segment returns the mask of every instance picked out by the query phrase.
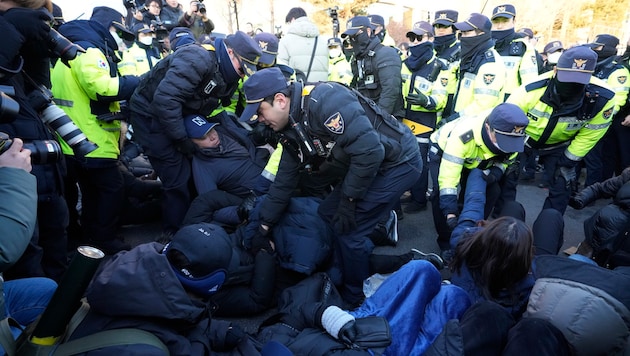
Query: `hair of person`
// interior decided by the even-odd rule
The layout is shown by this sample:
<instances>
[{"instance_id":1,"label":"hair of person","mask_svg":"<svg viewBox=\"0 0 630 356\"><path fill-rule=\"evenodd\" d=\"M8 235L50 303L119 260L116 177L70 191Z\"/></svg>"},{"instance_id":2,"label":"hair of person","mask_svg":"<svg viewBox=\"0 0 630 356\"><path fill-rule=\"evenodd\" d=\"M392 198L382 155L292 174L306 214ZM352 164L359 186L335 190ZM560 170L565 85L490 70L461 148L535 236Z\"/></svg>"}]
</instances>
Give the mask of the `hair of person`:
<instances>
[{"instance_id":1,"label":"hair of person","mask_svg":"<svg viewBox=\"0 0 630 356\"><path fill-rule=\"evenodd\" d=\"M491 300L498 296L499 292L503 289L511 289L526 276L530 269L533 256L533 235L530 228L523 222L513 217L501 217L490 222L483 228L472 235L461 239L456 248L451 267L452 272L461 272L462 267L466 266L477 286L485 297Z\"/></svg>"},{"instance_id":2,"label":"hair of person","mask_svg":"<svg viewBox=\"0 0 630 356\"><path fill-rule=\"evenodd\" d=\"M264 98L263 101L267 102L271 105L273 106L273 102L276 94L280 93L284 95L286 97L290 98L293 91L293 86L291 85L286 88L275 93Z\"/></svg>"},{"instance_id":3,"label":"hair of person","mask_svg":"<svg viewBox=\"0 0 630 356\"><path fill-rule=\"evenodd\" d=\"M303 8L299 7L295 7L291 9L290 9L286 16L285 21L287 23L289 23L292 19L296 19L298 18L307 16L306 12Z\"/></svg>"}]
</instances>

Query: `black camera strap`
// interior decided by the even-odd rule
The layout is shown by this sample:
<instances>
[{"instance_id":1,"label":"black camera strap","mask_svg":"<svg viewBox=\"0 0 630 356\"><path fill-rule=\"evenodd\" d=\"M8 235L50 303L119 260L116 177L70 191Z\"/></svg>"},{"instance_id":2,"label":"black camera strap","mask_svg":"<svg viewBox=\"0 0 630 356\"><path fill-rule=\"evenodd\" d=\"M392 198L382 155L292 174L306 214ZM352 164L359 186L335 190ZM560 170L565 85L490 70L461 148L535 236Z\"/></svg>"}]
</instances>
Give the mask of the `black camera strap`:
<instances>
[{"instance_id":1,"label":"black camera strap","mask_svg":"<svg viewBox=\"0 0 630 356\"><path fill-rule=\"evenodd\" d=\"M308 82L309 77L314 59L315 54L317 46L319 36L316 36L315 39L309 64L308 69L306 75L305 82Z\"/></svg>"}]
</instances>

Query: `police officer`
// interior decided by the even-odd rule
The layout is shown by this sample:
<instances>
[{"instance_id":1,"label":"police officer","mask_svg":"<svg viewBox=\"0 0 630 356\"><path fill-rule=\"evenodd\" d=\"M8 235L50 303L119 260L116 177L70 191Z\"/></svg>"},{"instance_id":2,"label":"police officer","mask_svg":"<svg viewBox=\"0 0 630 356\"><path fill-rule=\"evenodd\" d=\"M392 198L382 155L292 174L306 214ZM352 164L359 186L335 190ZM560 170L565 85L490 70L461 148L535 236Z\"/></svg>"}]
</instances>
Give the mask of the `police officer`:
<instances>
[{"instance_id":1,"label":"police officer","mask_svg":"<svg viewBox=\"0 0 630 356\"><path fill-rule=\"evenodd\" d=\"M189 206L191 198L189 187L191 172L190 158L197 148L188 137L184 125L184 115L199 113L205 118L221 105L228 105L240 79L255 72L257 63L261 53L260 49L253 39L243 32L238 31L224 39L217 39L214 46L205 47L192 43L179 47L170 55L159 62L139 84L130 101L131 121L134 128L134 136L144 149L163 184L164 198L162 203L163 229L163 238L167 239L178 229ZM171 34L178 42L186 40L190 37L188 29L175 28ZM177 37L180 32L185 35Z\"/></svg>"},{"instance_id":2,"label":"police officer","mask_svg":"<svg viewBox=\"0 0 630 356\"><path fill-rule=\"evenodd\" d=\"M349 85L353 78L352 70L350 65L343 53L342 46L342 42L340 38L328 38L329 62L329 70L328 81L335 81Z\"/></svg>"},{"instance_id":3,"label":"police officer","mask_svg":"<svg viewBox=\"0 0 630 356\"><path fill-rule=\"evenodd\" d=\"M630 72L618 61L617 50L619 39L613 35L605 34L601 34L596 36L593 42L588 45L597 53L597 64L593 75L598 78L606 82L615 93L613 100L615 104L615 116L622 106L626 105L630 86L629 76ZM604 138L598 142L584 158L583 162L587 172L585 183L585 187L602 180L612 177L614 163L608 160L616 158L616 155L609 155L608 152L616 152L618 149L613 142L610 146L606 143L611 140L611 138L618 125L613 124L611 128ZM604 166L608 166L606 172L604 172ZM611 162L606 165L604 161ZM607 148L604 152L604 147L608 147L610 151ZM618 121L613 118L613 122ZM603 156L603 152L608 153Z\"/></svg>"},{"instance_id":4,"label":"police officer","mask_svg":"<svg viewBox=\"0 0 630 356\"><path fill-rule=\"evenodd\" d=\"M485 217L487 218L498 195L498 183L506 169L513 163L517 153L524 151L525 129L528 124L528 119L516 105L503 103L492 109L471 117L461 117L457 120L447 123L431 136L431 148L429 154L429 162L434 189L439 191L439 195L432 205L434 222L438 233L438 244L443 252L449 250L450 233L457 223L458 209L458 186L462 186L462 192L466 192L464 184L469 170L476 168L484 170L484 179L488 182Z\"/></svg>"},{"instance_id":5,"label":"police officer","mask_svg":"<svg viewBox=\"0 0 630 356\"><path fill-rule=\"evenodd\" d=\"M414 24L412 29L406 35L410 42L408 58L404 60L401 74L403 79L403 92L405 96L405 105L406 113L403 121L416 136L423 161L423 170L417 182L412 186L409 204L405 207L404 212L414 213L425 209L427 204L428 174L427 158L430 136L436 126L437 118L437 112L442 110L446 103L447 97L446 85L448 80L448 70L435 56L433 48L433 28L429 22L421 21Z\"/></svg>"},{"instance_id":6,"label":"police officer","mask_svg":"<svg viewBox=\"0 0 630 356\"><path fill-rule=\"evenodd\" d=\"M76 156L67 142L61 140L62 149L67 158L69 170L67 185L78 182L82 195L81 225L84 239L89 239L106 253L113 253L130 248L116 234L124 197L124 181L119 169L121 115L119 101L129 99L139 80L135 75L119 76L117 72L117 64L120 60L116 54L118 39L133 39L134 35L123 26L124 20L122 14L110 7L95 7L90 21L77 20L68 22L60 27L60 32L68 38L86 49L86 53L78 56L67 65L58 61L52 71L53 92L58 104L86 135L98 145L97 149L84 157Z\"/></svg>"},{"instance_id":7,"label":"police officer","mask_svg":"<svg viewBox=\"0 0 630 356\"><path fill-rule=\"evenodd\" d=\"M520 35L515 32L515 21L516 11L514 6L509 4L496 6L493 10L492 19L492 37L495 41L494 48L502 58L506 68L506 80L503 90L506 99L519 85L530 82L538 76L538 63L534 47Z\"/></svg>"},{"instance_id":8,"label":"police officer","mask_svg":"<svg viewBox=\"0 0 630 356\"><path fill-rule=\"evenodd\" d=\"M122 52L121 60L118 64L118 68L120 75L134 75L139 76L149 71L162 57L162 55L157 47L154 46L155 32L150 26L143 23L137 23L132 29L136 36L134 43L126 50Z\"/></svg>"},{"instance_id":9,"label":"police officer","mask_svg":"<svg viewBox=\"0 0 630 356\"><path fill-rule=\"evenodd\" d=\"M438 113L438 118L450 116L453 112L454 98L457 87L457 71L459 67L461 54L461 47L460 42L455 35L456 29L454 25L458 20L458 12L454 10L436 10L433 26L433 31L435 36L433 41L436 54L449 70L449 74L446 85L448 95L448 99L443 111Z\"/></svg>"},{"instance_id":10,"label":"police officer","mask_svg":"<svg viewBox=\"0 0 630 356\"><path fill-rule=\"evenodd\" d=\"M529 137L527 145L538 150L539 154L554 175L543 209L552 208L564 213L573 187L576 181L575 166L592 148L605 133L610 125L615 105L612 100L615 94L605 82L593 76L597 61L597 54L586 46L577 46L563 52L554 71L542 74L538 80L518 88L507 101L517 105L527 114L530 122L525 131ZM510 188L515 191L516 186Z\"/></svg>"},{"instance_id":11,"label":"police officer","mask_svg":"<svg viewBox=\"0 0 630 356\"><path fill-rule=\"evenodd\" d=\"M395 49L381 44L380 39L374 35L374 29L368 17L362 16L356 16L348 21L346 30L340 37L348 38L352 47L353 57L351 61L352 71L354 76L351 85L364 95L373 100L391 114L398 117L404 115L403 101L401 92L402 82L400 73L401 69L401 60Z\"/></svg>"},{"instance_id":12,"label":"police officer","mask_svg":"<svg viewBox=\"0 0 630 356\"><path fill-rule=\"evenodd\" d=\"M457 74L458 80L458 86L454 102L454 113L448 119L452 120L460 116L470 117L488 109L493 108L503 101L503 89L505 82L505 67L502 59L493 47L493 41L491 37L491 21L485 16L478 13L473 13L464 21L455 23L455 27L461 31L461 57L460 66Z\"/></svg>"},{"instance_id":13,"label":"police officer","mask_svg":"<svg viewBox=\"0 0 630 356\"><path fill-rule=\"evenodd\" d=\"M241 118L245 120L252 118L268 126L284 137L284 149L276 177L260 210L261 224L258 239L264 236L270 237L269 232L282 216L291 196L297 186L300 172L309 167L324 179L336 178L339 183L320 205L318 212L337 233L337 262L342 271L343 284L340 290L343 297L350 306L357 306L363 300L362 283L369 273L368 258L374 246L368 237L378 222L390 212L402 193L415 182L422 165L414 136L407 128L368 100L360 99L347 87L333 82L322 82L302 88L300 83L287 83L280 70L275 67L256 72L243 84L248 104ZM324 156L325 163L317 165ZM314 153L314 147L319 147L318 153Z\"/></svg>"}]
</instances>

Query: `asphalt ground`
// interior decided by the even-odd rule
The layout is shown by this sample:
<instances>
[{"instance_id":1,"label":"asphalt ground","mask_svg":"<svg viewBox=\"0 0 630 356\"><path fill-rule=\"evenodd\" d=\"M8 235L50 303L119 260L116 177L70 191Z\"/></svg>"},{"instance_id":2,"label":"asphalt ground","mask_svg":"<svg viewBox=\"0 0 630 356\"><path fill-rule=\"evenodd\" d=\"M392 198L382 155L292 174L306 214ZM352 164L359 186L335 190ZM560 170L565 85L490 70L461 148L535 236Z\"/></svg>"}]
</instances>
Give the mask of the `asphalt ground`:
<instances>
[{"instance_id":1,"label":"asphalt ground","mask_svg":"<svg viewBox=\"0 0 630 356\"><path fill-rule=\"evenodd\" d=\"M403 254L414 248L426 252L440 253L436 240L436 235L431 214L430 204L426 210L411 214L407 213L403 214L403 218L398 221L398 228L399 240L397 246L377 247L374 253L385 254ZM602 206L608 204L610 200L602 199L579 211L568 207L564 217L565 222L564 233L564 243L560 253L566 249L577 246L584 236L583 227L583 222ZM538 180L532 182L519 184L517 191L517 199L526 209L526 222L531 226L542 208L543 203L548 193L547 189L538 187ZM160 236L161 230L159 223L152 224L125 226L120 231L125 240L134 246L141 243L153 241ZM253 315L249 318L227 319L237 323L248 332L255 332L259 324L265 319L274 313L274 309L259 315ZM443 277L448 278L449 274L447 270L443 271Z\"/></svg>"}]
</instances>

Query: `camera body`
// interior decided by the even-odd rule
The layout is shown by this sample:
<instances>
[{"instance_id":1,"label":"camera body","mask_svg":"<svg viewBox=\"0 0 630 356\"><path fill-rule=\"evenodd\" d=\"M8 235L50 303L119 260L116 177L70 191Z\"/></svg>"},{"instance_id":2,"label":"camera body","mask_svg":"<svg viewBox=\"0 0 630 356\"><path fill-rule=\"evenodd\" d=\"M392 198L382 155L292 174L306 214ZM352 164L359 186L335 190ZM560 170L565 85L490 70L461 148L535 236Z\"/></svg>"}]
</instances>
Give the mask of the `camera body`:
<instances>
[{"instance_id":1,"label":"camera body","mask_svg":"<svg viewBox=\"0 0 630 356\"><path fill-rule=\"evenodd\" d=\"M339 6L335 6L327 9L328 16L332 19L333 31L333 36L334 38L338 37L339 31L339 27L338 14Z\"/></svg>"},{"instance_id":2,"label":"camera body","mask_svg":"<svg viewBox=\"0 0 630 356\"><path fill-rule=\"evenodd\" d=\"M159 15L154 17L156 17L156 20L151 20L151 25L155 31L157 40L160 44L164 43L165 38L168 37L169 33L168 29L165 27Z\"/></svg>"},{"instance_id":3,"label":"camera body","mask_svg":"<svg viewBox=\"0 0 630 356\"><path fill-rule=\"evenodd\" d=\"M203 0L201 0L194 3L197 7L197 11L202 14L206 14L206 7L204 3L203 5Z\"/></svg>"},{"instance_id":4,"label":"camera body","mask_svg":"<svg viewBox=\"0 0 630 356\"><path fill-rule=\"evenodd\" d=\"M51 28L49 34L47 41L48 47L51 53L55 56L61 59L63 63L67 66L69 66L68 62L76 57L80 53L85 53L86 51L80 46L75 44L59 33L55 29Z\"/></svg>"}]
</instances>

